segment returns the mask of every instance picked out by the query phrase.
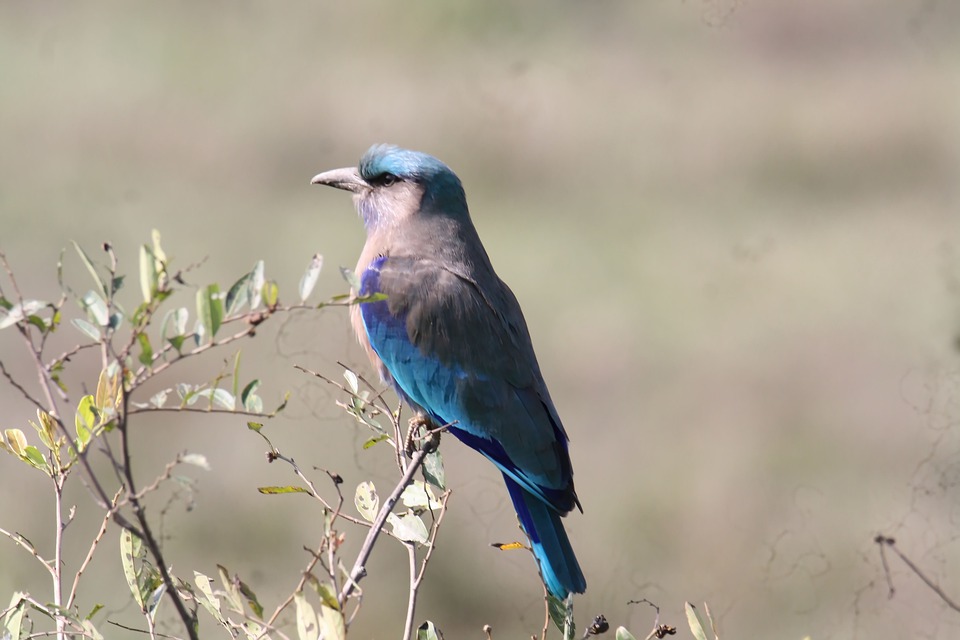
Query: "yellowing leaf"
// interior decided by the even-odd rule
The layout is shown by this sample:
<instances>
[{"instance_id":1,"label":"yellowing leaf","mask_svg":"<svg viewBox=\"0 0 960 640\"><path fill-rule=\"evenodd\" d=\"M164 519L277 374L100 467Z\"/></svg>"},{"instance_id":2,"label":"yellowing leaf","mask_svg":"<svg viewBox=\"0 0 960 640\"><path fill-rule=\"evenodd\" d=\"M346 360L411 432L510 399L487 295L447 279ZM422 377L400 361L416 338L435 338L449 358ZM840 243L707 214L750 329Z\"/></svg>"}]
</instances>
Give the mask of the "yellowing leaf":
<instances>
[{"instance_id":1,"label":"yellowing leaf","mask_svg":"<svg viewBox=\"0 0 960 640\"><path fill-rule=\"evenodd\" d=\"M372 482L366 481L359 484L356 490L355 499L355 504L358 511L367 521L373 522L379 510L379 498L376 492L375 486Z\"/></svg>"},{"instance_id":2,"label":"yellowing leaf","mask_svg":"<svg viewBox=\"0 0 960 640\"><path fill-rule=\"evenodd\" d=\"M19 429L6 429L4 432L6 440L13 453L24 458L27 445L28 447L26 438L23 432Z\"/></svg>"}]
</instances>

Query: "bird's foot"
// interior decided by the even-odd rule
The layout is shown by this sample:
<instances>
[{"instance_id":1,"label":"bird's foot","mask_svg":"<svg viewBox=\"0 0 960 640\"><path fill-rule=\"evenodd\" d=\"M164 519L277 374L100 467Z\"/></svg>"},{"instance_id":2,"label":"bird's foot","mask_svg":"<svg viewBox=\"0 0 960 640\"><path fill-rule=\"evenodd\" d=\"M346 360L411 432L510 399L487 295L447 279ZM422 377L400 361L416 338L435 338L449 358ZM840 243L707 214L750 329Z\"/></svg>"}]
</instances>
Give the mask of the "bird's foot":
<instances>
[{"instance_id":1,"label":"bird's foot","mask_svg":"<svg viewBox=\"0 0 960 640\"><path fill-rule=\"evenodd\" d=\"M420 443L420 448L428 452L436 451L439 445L441 431L430 418L422 414L417 414L408 420L408 429L404 449L407 457L411 457L414 451L417 447L417 443Z\"/></svg>"}]
</instances>

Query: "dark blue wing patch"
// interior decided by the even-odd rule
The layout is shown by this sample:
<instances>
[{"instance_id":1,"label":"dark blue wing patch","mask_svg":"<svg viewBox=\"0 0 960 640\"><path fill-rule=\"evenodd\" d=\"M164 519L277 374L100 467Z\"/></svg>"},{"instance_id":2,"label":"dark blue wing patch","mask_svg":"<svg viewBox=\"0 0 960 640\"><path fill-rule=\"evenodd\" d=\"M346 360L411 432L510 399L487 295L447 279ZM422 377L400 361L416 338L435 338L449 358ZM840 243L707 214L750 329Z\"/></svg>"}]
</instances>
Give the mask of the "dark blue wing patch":
<instances>
[{"instance_id":1,"label":"dark blue wing patch","mask_svg":"<svg viewBox=\"0 0 960 640\"><path fill-rule=\"evenodd\" d=\"M362 303L360 311L370 344L391 375L393 386L405 402L422 411L439 425L457 423L448 430L457 438L489 459L507 476L554 508L567 512L571 505L571 491L569 487L554 488L546 485L546 478L538 478L517 466L500 443L490 437L472 420L463 402L463 386L486 379L481 375L466 372L463 368L427 355L411 342L406 315L393 315L387 300ZM362 274L360 296L367 296L381 292L380 271L387 258L379 255ZM566 463L561 475L568 482L572 475L566 451L567 440L561 429L555 425L556 446L563 449L559 458ZM528 403L541 403L531 391L513 388L515 399L528 411L534 409Z\"/></svg>"}]
</instances>

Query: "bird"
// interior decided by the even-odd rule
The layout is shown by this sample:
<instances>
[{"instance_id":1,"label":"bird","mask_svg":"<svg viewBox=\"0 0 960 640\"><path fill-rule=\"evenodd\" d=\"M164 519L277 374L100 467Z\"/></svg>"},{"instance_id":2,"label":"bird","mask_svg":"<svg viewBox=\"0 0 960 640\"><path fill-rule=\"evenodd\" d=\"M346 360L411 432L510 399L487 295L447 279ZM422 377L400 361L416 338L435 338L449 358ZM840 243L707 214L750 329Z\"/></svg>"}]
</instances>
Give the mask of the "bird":
<instances>
[{"instance_id":1,"label":"bird","mask_svg":"<svg viewBox=\"0 0 960 640\"><path fill-rule=\"evenodd\" d=\"M353 293L370 301L351 307L352 324L359 341L379 375L420 418L440 426L493 463L501 473L522 528L529 542L548 593L561 600L586 590L586 582L561 519L575 508L583 512L575 490L567 435L542 376L524 316L513 292L497 275L470 216L461 180L449 167L433 155L378 143L365 152L357 166L326 171L313 177L312 183L350 191L367 234L355 271L361 289Z\"/></svg>"}]
</instances>

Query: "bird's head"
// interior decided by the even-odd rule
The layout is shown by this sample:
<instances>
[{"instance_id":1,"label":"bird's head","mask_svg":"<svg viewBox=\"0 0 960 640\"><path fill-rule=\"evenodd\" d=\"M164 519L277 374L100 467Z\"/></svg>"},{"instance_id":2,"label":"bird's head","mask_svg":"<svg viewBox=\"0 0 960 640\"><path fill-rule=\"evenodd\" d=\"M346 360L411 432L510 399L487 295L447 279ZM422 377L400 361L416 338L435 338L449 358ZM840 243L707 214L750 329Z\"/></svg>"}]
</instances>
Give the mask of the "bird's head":
<instances>
[{"instance_id":1,"label":"bird's head","mask_svg":"<svg viewBox=\"0 0 960 640\"><path fill-rule=\"evenodd\" d=\"M424 153L381 144L372 146L362 157L358 166L327 171L317 175L312 179L311 184L322 184L353 192L355 203L368 231L397 225L412 216L441 215L447 217L463 217L469 219L464 192L460 180L448 166L433 156Z\"/></svg>"}]
</instances>

